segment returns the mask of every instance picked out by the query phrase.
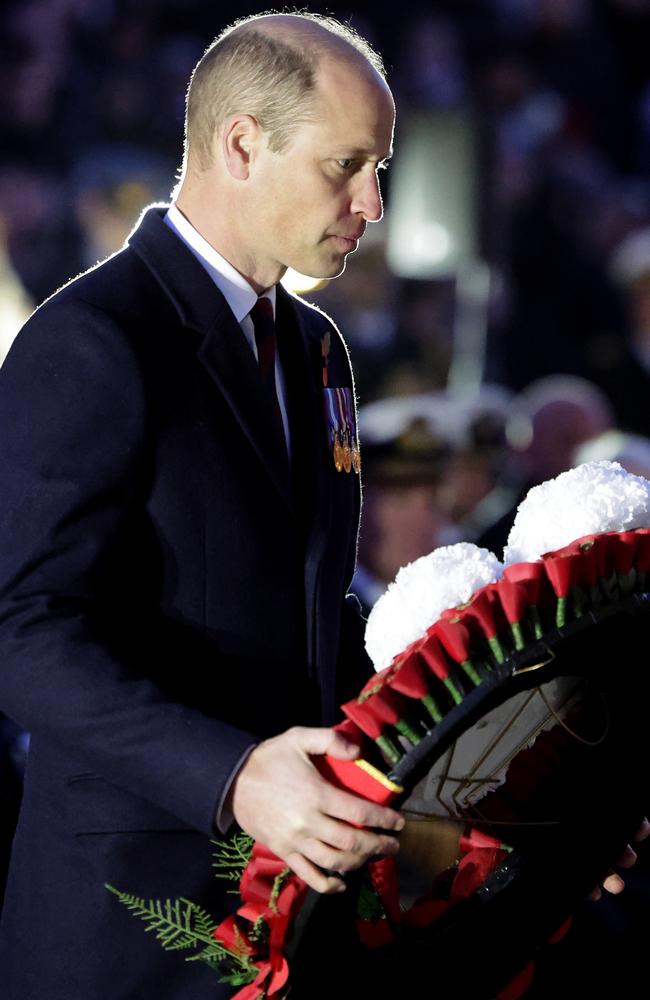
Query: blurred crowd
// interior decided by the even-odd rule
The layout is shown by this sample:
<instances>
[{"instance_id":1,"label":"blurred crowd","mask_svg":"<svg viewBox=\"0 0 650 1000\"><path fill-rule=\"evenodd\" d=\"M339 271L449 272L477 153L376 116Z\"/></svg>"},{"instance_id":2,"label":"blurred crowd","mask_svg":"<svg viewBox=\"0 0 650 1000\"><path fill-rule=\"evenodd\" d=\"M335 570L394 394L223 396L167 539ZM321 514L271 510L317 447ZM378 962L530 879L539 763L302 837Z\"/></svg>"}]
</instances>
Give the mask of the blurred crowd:
<instances>
[{"instance_id":1,"label":"blurred crowd","mask_svg":"<svg viewBox=\"0 0 650 1000\"><path fill-rule=\"evenodd\" d=\"M439 545L464 539L487 545L500 556L516 506L529 487L587 459L608 458L650 478L650 62L650 0L463 0L378 6L368 1L351 7L329 2L327 10L355 25L383 54L398 106L395 166L399 167L400 139L411 121L456 114L470 125L477 152L474 256L489 278L478 304L484 335L474 341L477 375L453 380L465 290L457 269L412 273L391 264L390 221L402 208L385 174L386 222L371 228L341 279L305 294L334 317L349 343L357 380L365 479L365 499L356 587L368 610L401 565ZM5 0L0 17L0 120L3 154L0 164L0 362L27 313L68 279L120 247L147 202L168 199L180 162L185 88L191 69L216 31L251 6L227 1L216 9L203 0ZM9 721L0 722L0 813L5 817L0 852L7 851L26 739Z\"/></svg>"}]
</instances>

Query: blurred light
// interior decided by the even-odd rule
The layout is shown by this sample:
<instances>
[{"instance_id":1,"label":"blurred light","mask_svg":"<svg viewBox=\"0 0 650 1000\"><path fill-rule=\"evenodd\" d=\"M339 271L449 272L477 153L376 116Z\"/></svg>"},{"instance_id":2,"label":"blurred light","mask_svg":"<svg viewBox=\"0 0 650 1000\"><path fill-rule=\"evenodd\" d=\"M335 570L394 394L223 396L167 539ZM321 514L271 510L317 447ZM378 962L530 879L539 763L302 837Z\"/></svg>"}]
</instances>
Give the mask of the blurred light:
<instances>
[{"instance_id":1,"label":"blurred light","mask_svg":"<svg viewBox=\"0 0 650 1000\"><path fill-rule=\"evenodd\" d=\"M6 248L6 227L0 218L0 365L3 362L15 337L33 310L34 306L21 282L19 277L11 265Z\"/></svg>"},{"instance_id":2,"label":"blurred light","mask_svg":"<svg viewBox=\"0 0 650 1000\"><path fill-rule=\"evenodd\" d=\"M328 284L329 279L325 278L317 278L301 274L290 267L281 280L281 284L290 292L297 294L304 294L322 289Z\"/></svg>"},{"instance_id":3,"label":"blurred light","mask_svg":"<svg viewBox=\"0 0 650 1000\"><path fill-rule=\"evenodd\" d=\"M509 445L514 451L526 451L532 443L534 435L532 421L527 417L520 415L515 417L507 424L506 431L506 438Z\"/></svg>"},{"instance_id":4,"label":"blurred light","mask_svg":"<svg viewBox=\"0 0 650 1000\"><path fill-rule=\"evenodd\" d=\"M399 276L404 278L427 279L453 276L462 264L478 257L478 233L476 143L473 121L467 111L461 109L414 116L406 125L400 138L394 165L391 169L390 208L387 219L388 239L387 254L390 267Z\"/></svg>"},{"instance_id":5,"label":"blurred light","mask_svg":"<svg viewBox=\"0 0 650 1000\"><path fill-rule=\"evenodd\" d=\"M436 265L445 260L450 254L452 242L449 232L439 222L426 222L415 232L412 248L414 254L418 256L425 263Z\"/></svg>"}]
</instances>

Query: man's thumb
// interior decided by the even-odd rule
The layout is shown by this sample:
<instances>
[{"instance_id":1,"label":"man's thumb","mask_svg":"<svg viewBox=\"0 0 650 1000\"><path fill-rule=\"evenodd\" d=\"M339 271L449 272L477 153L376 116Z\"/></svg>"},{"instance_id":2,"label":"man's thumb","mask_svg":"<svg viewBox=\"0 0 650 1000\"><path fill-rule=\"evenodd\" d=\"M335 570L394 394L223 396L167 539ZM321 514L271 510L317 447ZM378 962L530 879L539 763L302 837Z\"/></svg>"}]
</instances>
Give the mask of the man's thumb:
<instances>
[{"instance_id":1,"label":"man's thumb","mask_svg":"<svg viewBox=\"0 0 650 1000\"><path fill-rule=\"evenodd\" d=\"M358 758L360 754L360 748L345 736L333 729L327 728L304 729L305 737L301 742L303 750L310 755L322 755L327 754L342 760L352 760Z\"/></svg>"}]
</instances>

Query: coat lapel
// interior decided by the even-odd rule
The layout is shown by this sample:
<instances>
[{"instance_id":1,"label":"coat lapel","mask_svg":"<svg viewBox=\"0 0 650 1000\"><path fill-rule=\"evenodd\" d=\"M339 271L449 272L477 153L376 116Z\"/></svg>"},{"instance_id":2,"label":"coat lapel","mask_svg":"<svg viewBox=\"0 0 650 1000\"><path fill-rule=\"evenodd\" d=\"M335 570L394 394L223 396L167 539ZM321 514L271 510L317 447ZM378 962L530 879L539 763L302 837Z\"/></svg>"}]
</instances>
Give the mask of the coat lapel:
<instances>
[{"instance_id":1,"label":"coat lapel","mask_svg":"<svg viewBox=\"0 0 650 1000\"><path fill-rule=\"evenodd\" d=\"M325 331L325 327L319 332L305 320L301 311L295 308L289 294L278 287L278 319L283 341L291 339L291 345L280 343L281 357L286 358L285 373L291 373L295 391L296 419L292 421L292 457L295 495L305 513L303 520L305 551L305 595L306 601L309 669L313 677L318 676L323 698L327 687L326 679L320 675L317 641L318 617L318 584L324 553L331 539L332 497L326 444L322 392L321 336Z\"/></svg>"},{"instance_id":2,"label":"coat lapel","mask_svg":"<svg viewBox=\"0 0 650 1000\"><path fill-rule=\"evenodd\" d=\"M149 268L174 304L183 325L198 332L202 338L197 356L218 387L276 488L290 508L293 502L289 465L285 447L261 385L255 359L232 312L223 296L201 264L163 220L167 206L155 206L147 211L128 242Z\"/></svg>"}]
</instances>

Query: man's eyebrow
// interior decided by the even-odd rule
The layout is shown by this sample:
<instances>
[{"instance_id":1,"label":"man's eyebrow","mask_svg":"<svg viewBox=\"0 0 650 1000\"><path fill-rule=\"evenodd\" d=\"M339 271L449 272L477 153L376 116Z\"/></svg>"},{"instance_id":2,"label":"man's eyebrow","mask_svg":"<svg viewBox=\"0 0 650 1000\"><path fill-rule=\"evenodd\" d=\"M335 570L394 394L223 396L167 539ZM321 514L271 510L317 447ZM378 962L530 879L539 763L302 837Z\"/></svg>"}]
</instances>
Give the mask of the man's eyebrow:
<instances>
[{"instance_id":1,"label":"man's eyebrow","mask_svg":"<svg viewBox=\"0 0 650 1000\"><path fill-rule=\"evenodd\" d=\"M360 147L356 148L344 147L340 147L334 152L336 156L354 159L367 158L375 159L381 165L387 165L393 154L393 148L384 156L377 157L371 156L372 149L368 147Z\"/></svg>"}]
</instances>

